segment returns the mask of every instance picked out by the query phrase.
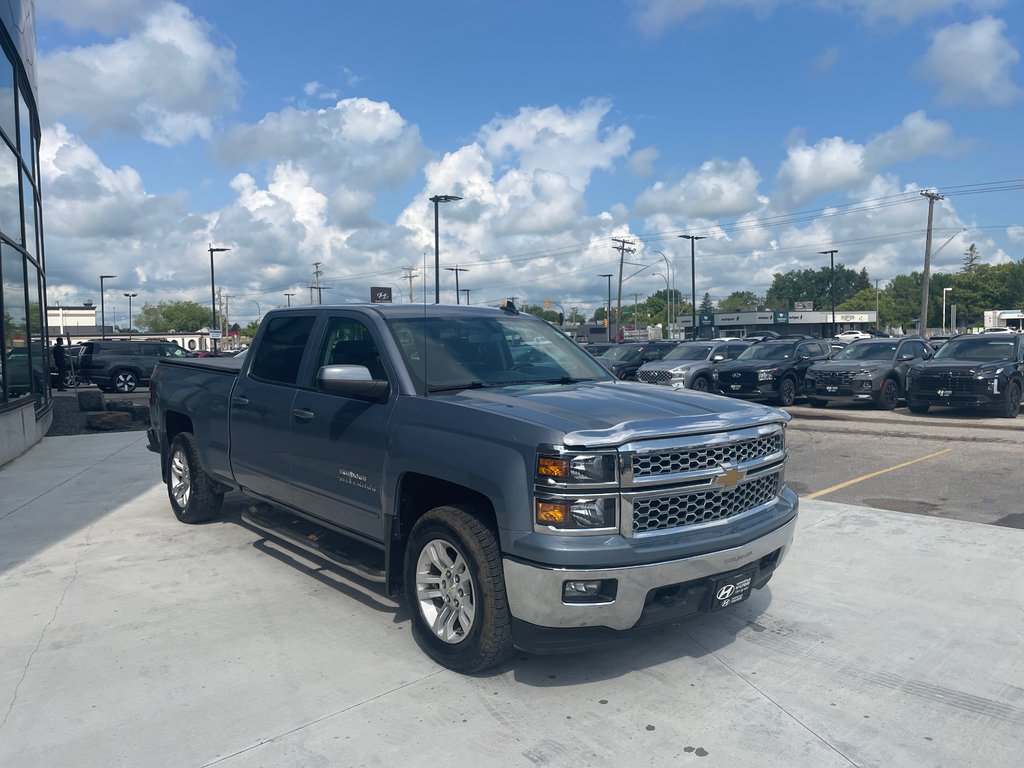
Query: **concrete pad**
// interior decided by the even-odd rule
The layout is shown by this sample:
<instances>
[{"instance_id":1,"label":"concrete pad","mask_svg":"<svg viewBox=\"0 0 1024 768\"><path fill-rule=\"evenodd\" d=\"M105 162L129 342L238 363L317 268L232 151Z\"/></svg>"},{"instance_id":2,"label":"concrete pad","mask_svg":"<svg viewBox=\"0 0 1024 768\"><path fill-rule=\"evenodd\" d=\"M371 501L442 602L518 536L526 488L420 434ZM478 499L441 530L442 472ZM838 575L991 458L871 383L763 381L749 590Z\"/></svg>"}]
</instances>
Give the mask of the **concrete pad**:
<instances>
[{"instance_id":1,"label":"concrete pad","mask_svg":"<svg viewBox=\"0 0 1024 768\"><path fill-rule=\"evenodd\" d=\"M736 608L630 637L609 650L569 656L517 658L488 674L465 678L438 667L417 649L409 634L407 613L371 585L269 543L238 520L247 500L229 494L223 520L196 527L176 523L142 432L46 439L0 473L0 765L151 766L395 766L399 765L606 766L1019 766L1024 722L1024 578L1023 531L817 502L804 503L796 544L770 586Z\"/></svg>"}]
</instances>

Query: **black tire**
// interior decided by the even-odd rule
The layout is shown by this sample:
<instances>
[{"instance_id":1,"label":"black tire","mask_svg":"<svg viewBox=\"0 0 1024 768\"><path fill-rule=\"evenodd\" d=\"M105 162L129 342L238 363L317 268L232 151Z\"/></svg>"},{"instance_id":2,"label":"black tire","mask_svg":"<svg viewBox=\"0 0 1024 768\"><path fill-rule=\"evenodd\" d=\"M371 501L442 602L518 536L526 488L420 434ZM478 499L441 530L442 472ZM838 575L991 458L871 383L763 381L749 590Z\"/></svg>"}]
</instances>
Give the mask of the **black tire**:
<instances>
[{"instance_id":1,"label":"black tire","mask_svg":"<svg viewBox=\"0 0 1024 768\"><path fill-rule=\"evenodd\" d=\"M711 387L710 382L706 376L701 375L696 377L691 384L691 389L695 391L709 392Z\"/></svg>"},{"instance_id":2,"label":"black tire","mask_svg":"<svg viewBox=\"0 0 1024 768\"><path fill-rule=\"evenodd\" d=\"M929 411L930 405L926 403L920 404L912 404L908 403L908 409L911 413L918 414L925 414Z\"/></svg>"},{"instance_id":3,"label":"black tire","mask_svg":"<svg viewBox=\"0 0 1024 768\"><path fill-rule=\"evenodd\" d=\"M1020 411L1021 407L1021 399L1022 393L1020 381L1013 380L1009 382L1004 399L999 408L999 416L1003 418L1016 418Z\"/></svg>"},{"instance_id":4,"label":"black tire","mask_svg":"<svg viewBox=\"0 0 1024 768\"><path fill-rule=\"evenodd\" d=\"M892 378L887 378L882 383L879 391L874 398L876 408L889 411L894 410L898 405L900 390L898 382Z\"/></svg>"},{"instance_id":5,"label":"black tire","mask_svg":"<svg viewBox=\"0 0 1024 768\"><path fill-rule=\"evenodd\" d=\"M500 550L494 532L474 514L474 508L468 504L435 507L418 520L412 530L407 544L405 562L405 587L411 615L412 634L423 651L437 663L460 673L474 673L505 661L513 652L510 612L507 601Z\"/></svg>"},{"instance_id":6,"label":"black tire","mask_svg":"<svg viewBox=\"0 0 1024 768\"><path fill-rule=\"evenodd\" d=\"M829 402L828 400L815 398L809 398L809 402L812 407L819 408L824 408L828 406Z\"/></svg>"},{"instance_id":7,"label":"black tire","mask_svg":"<svg viewBox=\"0 0 1024 768\"><path fill-rule=\"evenodd\" d=\"M112 389L124 394L133 392L138 387L138 377L134 372L124 369L119 369L113 373L111 377Z\"/></svg>"},{"instance_id":8,"label":"black tire","mask_svg":"<svg viewBox=\"0 0 1024 768\"><path fill-rule=\"evenodd\" d=\"M792 377L786 376L781 381L779 387L779 393L776 399L779 406L786 407L792 406L796 396L796 382Z\"/></svg>"},{"instance_id":9,"label":"black tire","mask_svg":"<svg viewBox=\"0 0 1024 768\"><path fill-rule=\"evenodd\" d=\"M79 385L79 381L77 375L69 370L62 377L61 385L66 388L75 388Z\"/></svg>"},{"instance_id":10,"label":"black tire","mask_svg":"<svg viewBox=\"0 0 1024 768\"><path fill-rule=\"evenodd\" d=\"M205 522L215 517L220 511L224 496L223 492L218 492L215 485L200 465L196 441L192 434L183 432L178 434L172 442L167 460L166 485L171 506L178 520L190 524Z\"/></svg>"}]
</instances>

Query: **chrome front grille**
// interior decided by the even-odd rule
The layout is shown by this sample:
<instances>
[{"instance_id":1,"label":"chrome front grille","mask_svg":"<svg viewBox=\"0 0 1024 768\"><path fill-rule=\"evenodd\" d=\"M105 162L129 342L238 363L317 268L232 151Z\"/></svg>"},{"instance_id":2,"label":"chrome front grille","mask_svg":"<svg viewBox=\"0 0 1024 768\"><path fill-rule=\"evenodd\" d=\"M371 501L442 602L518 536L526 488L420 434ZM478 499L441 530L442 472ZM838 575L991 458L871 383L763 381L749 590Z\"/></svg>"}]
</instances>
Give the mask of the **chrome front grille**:
<instances>
[{"instance_id":1,"label":"chrome front grille","mask_svg":"<svg viewBox=\"0 0 1024 768\"><path fill-rule=\"evenodd\" d=\"M782 424L775 423L755 427L631 443L620 447L622 517L619 529L623 535L633 537L671 534L684 528L726 520L776 502L784 486L785 434Z\"/></svg>"},{"instance_id":2,"label":"chrome front grille","mask_svg":"<svg viewBox=\"0 0 1024 768\"><path fill-rule=\"evenodd\" d=\"M694 524L726 519L777 499L780 489L781 473L775 473L739 483L734 489L719 489L638 499L634 502L632 528L634 535L683 527Z\"/></svg>"},{"instance_id":3,"label":"chrome front grille","mask_svg":"<svg viewBox=\"0 0 1024 768\"><path fill-rule=\"evenodd\" d=\"M816 382L819 389L829 386L842 387L849 387L853 379L854 375L854 371L836 372L831 371L829 372L816 372Z\"/></svg>"},{"instance_id":4,"label":"chrome front grille","mask_svg":"<svg viewBox=\"0 0 1024 768\"><path fill-rule=\"evenodd\" d=\"M951 390L955 393L959 392L966 393L971 392L975 377L972 372L948 372L944 373L928 373L919 377L919 389L926 391Z\"/></svg>"},{"instance_id":5,"label":"chrome front grille","mask_svg":"<svg viewBox=\"0 0 1024 768\"><path fill-rule=\"evenodd\" d=\"M632 467L634 478L647 478L661 475L683 473L730 464L738 464L780 453L783 449L783 434L778 433L721 445L699 446L686 450L654 453L633 454Z\"/></svg>"},{"instance_id":6,"label":"chrome front grille","mask_svg":"<svg viewBox=\"0 0 1024 768\"><path fill-rule=\"evenodd\" d=\"M659 384L666 384L670 382L672 378L671 372L664 370L642 370L638 370L636 377L638 381L646 383Z\"/></svg>"}]
</instances>

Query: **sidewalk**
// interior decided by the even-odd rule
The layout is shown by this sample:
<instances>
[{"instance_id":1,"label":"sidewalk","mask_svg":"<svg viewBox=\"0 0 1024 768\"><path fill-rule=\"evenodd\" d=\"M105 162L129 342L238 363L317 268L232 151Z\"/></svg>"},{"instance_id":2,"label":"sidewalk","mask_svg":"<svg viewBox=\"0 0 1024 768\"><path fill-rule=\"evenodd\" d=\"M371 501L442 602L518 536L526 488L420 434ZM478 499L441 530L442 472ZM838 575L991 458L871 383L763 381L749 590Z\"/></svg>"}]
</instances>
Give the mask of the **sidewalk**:
<instances>
[{"instance_id":1,"label":"sidewalk","mask_svg":"<svg viewBox=\"0 0 1024 768\"><path fill-rule=\"evenodd\" d=\"M804 502L795 547L769 586L735 608L630 638L610 650L563 657L518 656L504 667L476 677L461 677L429 662L411 640L406 612L370 585L270 544L238 520L246 500L229 494L222 521L187 527L174 519L143 431L48 438L0 471L0 765L21 768L60 766L388 766L687 766L826 768L832 766L1017 768L1024 720L1024 531L818 502Z\"/></svg>"}]
</instances>

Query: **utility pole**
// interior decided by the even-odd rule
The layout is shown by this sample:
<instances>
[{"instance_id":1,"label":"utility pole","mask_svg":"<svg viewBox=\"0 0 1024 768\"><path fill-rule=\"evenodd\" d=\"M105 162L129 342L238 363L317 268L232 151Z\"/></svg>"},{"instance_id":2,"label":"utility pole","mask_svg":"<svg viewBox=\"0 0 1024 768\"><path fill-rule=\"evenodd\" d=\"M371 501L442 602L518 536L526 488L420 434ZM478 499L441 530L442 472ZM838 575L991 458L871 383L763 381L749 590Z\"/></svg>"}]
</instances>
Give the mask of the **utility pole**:
<instances>
[{"instance_id":1,"label":"utility pole","mask_svg":"<svg viewBox=\"0 0 1024 768\"><path fill-rule=\"evenodd\" d=\"M409 288L409 303L413 303L413 298L414 290L413 279L419 275L415 272L415 268L410 266L411 267L402 267L402 270L406 273L403 277L408 280ZM467 304L468 302L468 295L467 297Z\"/></svg>"},{"instance_id":2,"label":"utility pole","mask_svg":"<svg viewBox=\"0 0 1024 768\"><path fill-rule=\"evenodd\" d=\"M445 268L446 271L452 271L455 273L456 285L456 290L457 304L460 304L459 273L469 271L468 268L461 268L456 265L455 267Z\"/></svg>"},{"instance_id":3,"label":"utility pole","mask_svg":"<svg viewBox=\"0 0 1024 768\"><path fill-rule=\"evenodd\" d=\"M878 286L880 278L875 278L876 296L876 330L881 331L882 329L880 324L879 311L879 288ZM944 316L945 319L945 313Z\"/></svg>"},{"instance_id":4,"label":"utility pole","mask_svg":"<svg viewBox=\"0 0 1024 768\"><path fill-rule=\"evenodd\" d=\"M292 293L287 293L287 291L284 295L286 296L287 300L287 306L290 307L291 305L291 297L296 294Z\"/></svg>"},{"instance_id":5,"label":"utility pole","mask_svg":"<svg viewBox=\"0 0 1024 768\"><path fill-rule=\"evenodd\" d=\"M321 262L314 262L313 264L314 268L315 286L317 290L318 298L317 304L321 304L322 303L321 299L322 295L320 289L319 279L321 274L323 274L322 270L320 270Z\"/></svg>"},{"instance_id":6,"label":"utility pole","mask_svg":"<svg viewBox=\"0 0 1024 768\"><path fill-rule=\"evenodd\" d=\"M933 212L935 201L944 199L944 196L928 191L921 191L920 194L928 199L929 204L927 224L924 265L922 277L922 291L919 328L919 332L923 338L926 334L929 297L931 252L933 220Z\"/></svg>"},{"instance_id":7,"label":"utility pole","mask_svg":"<svg viewBox=\"0 0 1024 768\"><path fill-rule=\"evenodd\" d=\"M832 321L832 326L831 330L834 338L837 331L836 327L835 306L834 277L834 256L839 250L834 249L819 252L820 255L830 255L830 290Z\"/></svg>"},{"instance_id":8,"label":"utility pole","mask_svg":"<svg viewBox=\"0 0 1024 768\"><path fill-rule=\"evenodd\" d=\"M615 338L618 341L619 332L621 321L622 291L624 256L626 252L635 253L636 249L632 240L628 240L619 238L612 238L613 242L618 244L612 247L620 252L620 258L618 284Z\"/></svg>"}]
</instances>

